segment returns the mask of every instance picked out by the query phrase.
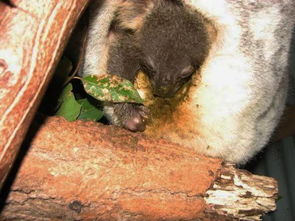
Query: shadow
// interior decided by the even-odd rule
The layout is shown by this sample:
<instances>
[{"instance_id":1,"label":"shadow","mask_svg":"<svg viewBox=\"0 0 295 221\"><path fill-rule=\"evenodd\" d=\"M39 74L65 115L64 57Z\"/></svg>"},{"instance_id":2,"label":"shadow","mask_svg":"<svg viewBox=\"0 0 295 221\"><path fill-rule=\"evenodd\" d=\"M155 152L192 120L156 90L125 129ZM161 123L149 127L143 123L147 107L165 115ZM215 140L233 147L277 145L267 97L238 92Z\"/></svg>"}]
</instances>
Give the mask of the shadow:
<instances>
[{"instance_id":1,"label":"shadow","mask_svg":"<svg viewBox=\"0 0 295 221\"><path fill-rule=\"evenodd\" d=\"M7 198L8 198L11 187L12 186L20 168L24 158L28 152L30 146L32 141L42 125L46 120L46 116L38 114L37 114L34 119L32 124L31 125L28 130L28 132L20 148L14 163L9 173L8 174L0 192L0 215L5 205Z\"/></svg>"},{"instance_id":2,"label":"shadow","mask_svg":"<svg viewBox=\"0 0 295 221\"><path fill-rule=\"evenodd\" d=\"M54 105L57 101L58 94L62 91L62 86L58 81L60 80L56 73L55 73L49 85L47 90L42 99L38 108L38 112L35 116L30 126L23 142L20 147L13 165L9 172L0 192L0 215L3 210L6 204L12 186L17 176L24 159L29 151L29 148L34 138L42 125L43 125L47 118L47 115L51 115L53 111L51 110ZM86 7L85 11L79 19L76 26L75 25L75 30L72 34L63 53L64 55L68 54L73 55L76 53L80 54L80 51L75 51L73 45L79 45L83 41L81 33L77 31L77 27L80 27L84 25L87 26L87 18L85 18L88 12L88 7ZM78 64L77 56L73 57L69 57L73 59L73 64L76 65ZM74 36L76 32L82 38L78 38ZM6 3L11 2L9 1L5 1ZM61 58L60 63L63 62ZM73 50L69 50L70 47ZM47 106L49 102L50 106Z\"/></svg>"},{"instance_id":3,"label":"shadow","mask_svg":"<svg viewBox=\"0 0 295 221\"><path fill-rule=\"evenodd\" d=\"M263 217L263 220L266 221L295 220L295 195L294 182L292 182L292 174L294 174L293 169L295 165L293 159L294 155L290 155L290 153L294 153L295 144L292 137L286 137L274 143L270 143L258 154L251 161L246 164L243 168L253 173L261 175L269 176L274 178L278 181L279 189L279 199L277 202L277 210ZM295 28L294 26L292 37L288 62L289 84L287 103L289 105L295 105Z\"/></svg>"}]
</instances>

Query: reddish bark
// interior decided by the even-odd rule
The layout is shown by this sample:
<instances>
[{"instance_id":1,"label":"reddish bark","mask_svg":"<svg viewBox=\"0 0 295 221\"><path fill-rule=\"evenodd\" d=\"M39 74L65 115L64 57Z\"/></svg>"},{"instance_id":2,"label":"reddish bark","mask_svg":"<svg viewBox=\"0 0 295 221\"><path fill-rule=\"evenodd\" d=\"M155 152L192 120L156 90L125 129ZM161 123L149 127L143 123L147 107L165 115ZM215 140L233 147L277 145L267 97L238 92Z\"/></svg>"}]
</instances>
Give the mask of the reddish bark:
<instances>
[{"instance_id":1,"label":"reddish bark","mask_svg":"<svg viewBox=\"0 0 295 221\"><path fill-rule=\"evenodd\" d=\"M253 215L253 210L257 217L262 214L275 208L276 183L273 179L255 176L223 165L221 160L199 155L192 151L178 145L159 139L152 139L140 133L132 133L114 126L106 126L96 123L78 121L70 123L60 118L55 117L49 119L38 131L33 140L12 188L2 215L2 219L17 220L57 220L187 220L199 218L211 220L225 220ZM241 197L242 205L235 204L235 209L222 205L212 203L219 194L214 192L224 188L233 196ZM252 207L243 208L244 200L255 203L260 197L269 200L269 209L265 204L262 208ZM240 185L246 180L246 184L244 190ZM238 179L244 180L235 185ZM227 203L222 198L222 202Z\"/></svg>"},{"instance_id":2,"label":"reddish bark","mask_svg":"<svg viewBox=\"0 0 295 221\"><path fill-rule=\"evenodd\" d=\"M152 139L140 134L134 134L112 126L103 126L99 124L79 122L69 123L60 118L51 118L43 125L30 145L29 152L21 168L0 218L4 219L39 220L53 219L114 220L123 219L132 220L185 219L232 220L236 213L227 214L231 209L207 203L206 198L213 185L222 186L224 177L228 174L228 168L222 166L221 160L198 155L192 151L159 139ZM0 185L2 184L14 160L16 154L58 60L73 27L88 0L50 0L29 1L19 0L14 2L17 8L11 8L0 3L0 103ZM247 176L256 188L269 193L266 198L271 198L270 208L263 210L252 208L249 212L260 214L273 209L274 200L277 192L275 181L269 178L261 178L262 182L251 181L252 175ZM229 175L230 179L224 182L234 186L233 175ZM246 176L239 172L239 177ZM253 201L258 198L253 194ZM226 189L228 185L221 187ZM244 198L250 198L249 194ZM262 189L266 186L267 190Z\"/></svg>"},{"instance_id":3,"label":"reddish bark","mask_svg":"<svg viewBox=\"0 0 295 221\"><path fill-rule=\"evenodd\" d=\"M44 0L34 1L16 0L12 2L17 6L12 8L0 2L0 24L1 28L0 37L0 114L0 187L3 182L13 162L19 147L22 141L46 87L67 40L79 16L87 4L88 0Z\"/></svg>"}]
</instances>

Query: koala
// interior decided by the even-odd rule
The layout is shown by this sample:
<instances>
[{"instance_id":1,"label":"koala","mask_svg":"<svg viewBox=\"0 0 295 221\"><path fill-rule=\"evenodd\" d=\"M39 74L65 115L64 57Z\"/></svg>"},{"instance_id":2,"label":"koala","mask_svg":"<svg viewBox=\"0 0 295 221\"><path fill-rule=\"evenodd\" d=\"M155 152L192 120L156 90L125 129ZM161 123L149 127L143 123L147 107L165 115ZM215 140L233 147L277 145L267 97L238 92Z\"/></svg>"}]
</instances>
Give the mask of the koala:
<instances>
[{"instance_id":1,"label":"koala","mask_svg":"<svg viewBox=\"0 0 295 221\"><path fill-rule=\"evenodd\" d=\"M144 71L148 76L152 86L153 91L153 95L165 98L173 97L176 93L190 78L200 67L208 53L209 45L209 39L206 27L205 17L198 13L191 10L183 5L182 2L174 0L156 1L123 1L116 11L109 31L109 35L112 40L109 47L106 72L118 75L127 79L134 83L138 71ZM123 127L132 131L144 131L148 110L142 105L125 103L112 105L108 108L105 108L108 117L113 124Z\"/></svg>"},{"instance_id":2,"label":"koala","mask_svg":"<svg viewBox=\"0 0 295 221\"><path fill-rule=\"evenodd\" d=\"M165 0L131 1L126 0L118 1L113 0L93 5L82 75L112 73L127 78L133 82L137 72L141 70L147 74L151 85L151 92L155 98L161 97L165 99L176 96L186 82L191 81L183 99L164 116L151 117L152 123L146 126L145 121L148 112L144 106L130 104L117 104L104 107L112 123L134 131L144 131L148 135L156 138L160 137L185 146L205 155L222 158L233 163L244 164L266 145L283 112L288 86L288 76L287 72L289 48L295 19L295 2L291 0L280 1L276 0L261 1L245 0L187 0L179 1ZM158 103L148 109L161 109L163 103Z\"/></svg>"}]
</instances>

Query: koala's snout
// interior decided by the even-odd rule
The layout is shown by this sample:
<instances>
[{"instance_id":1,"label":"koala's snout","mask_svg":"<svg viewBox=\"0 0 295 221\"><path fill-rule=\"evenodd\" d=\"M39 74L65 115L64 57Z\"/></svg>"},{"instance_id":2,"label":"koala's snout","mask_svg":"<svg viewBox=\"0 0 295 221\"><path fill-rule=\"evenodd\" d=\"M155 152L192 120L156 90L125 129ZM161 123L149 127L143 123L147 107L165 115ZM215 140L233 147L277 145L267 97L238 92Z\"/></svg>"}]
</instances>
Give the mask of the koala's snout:
<instances>
[{"instance_id":1,"label":"koala's snout","mask_svg":"<svg viewBox=\"0 0 295 221\"><path fill-rule=\"evenodd\" d=\"M171 86L173 87L166 85L168 86L162 86L154 87L153 90L153 94L156 96L165 98L169 98L173 97L179 88L177 87L175 87Z\"/></svg>"}]
</instances>

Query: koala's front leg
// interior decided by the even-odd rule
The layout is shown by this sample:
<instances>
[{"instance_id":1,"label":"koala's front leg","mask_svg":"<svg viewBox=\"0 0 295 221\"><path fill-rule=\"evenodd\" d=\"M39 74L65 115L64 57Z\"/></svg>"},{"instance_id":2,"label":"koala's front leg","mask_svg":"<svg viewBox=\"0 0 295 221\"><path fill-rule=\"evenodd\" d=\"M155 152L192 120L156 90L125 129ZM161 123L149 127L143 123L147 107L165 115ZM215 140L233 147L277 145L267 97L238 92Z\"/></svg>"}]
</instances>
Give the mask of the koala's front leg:
<instances>
[{"instance_id":1,"label":"koala's front leg","mask_svg":"<svg viewBox=\"0 0 295 221\"><path fill-rule=\"evenodd\" d=\"M113 123L124 128L134 132L143 131L145 130L146 122L148 118L148 109L144 106L139 104L121 103L117 103L119 104L114 104L112 105L113 111L114 116L112 116Z\"/></svg>"},{"instance_id":2,"label":"koala's front leg","mask_svg":"<svg viewBox=\"0 0 295 221\"><path fill-rule=\"evenodd\" d=\"M108 59L107 70L108 74L112 74L117 75L126 79L134 83L136 75L140 67L139 64L139 51L136 45L134 35L125 33L120 33L117 37L116 41L114 41L110 48ZM138 104L126 103L118 103L109 105L104 108L106 116L111 122L111 123L122 127L132 131L144 131L145 129L146 121L148 117L148 109L142 105Z\"/></svg>"}]
</instances>

